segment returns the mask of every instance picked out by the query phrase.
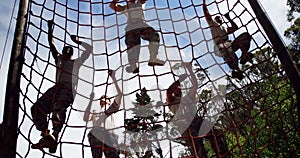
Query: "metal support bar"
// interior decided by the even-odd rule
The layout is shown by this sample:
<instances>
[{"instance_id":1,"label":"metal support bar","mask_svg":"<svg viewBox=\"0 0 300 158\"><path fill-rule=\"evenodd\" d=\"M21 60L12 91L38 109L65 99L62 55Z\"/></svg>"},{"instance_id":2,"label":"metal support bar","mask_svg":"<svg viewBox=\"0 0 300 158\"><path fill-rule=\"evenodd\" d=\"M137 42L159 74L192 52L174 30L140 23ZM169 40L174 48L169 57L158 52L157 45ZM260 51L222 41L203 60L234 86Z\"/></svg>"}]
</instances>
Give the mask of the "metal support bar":
<instances>
[{"instance_id":1,"label":"metal support bar","mask_svg":"<svg viewBox=\"0 0 300 158\"><path fill-rule=\"evenodd\" d=\"M282 65L284 70L286 73L296 94L298 112L299 126L300 124L300 75L298 70L287 50L282 40L278 34L274 27L270 21L269 17L266 15L261 6L258 2L257 0L248 0L257 18L264 30L269 39L273 46L274 50L275 50Z\"/></svg>"},{"instance_id":2,"label":"metal support bar","mask_svg":"<svg viewBox=\"0 0 300 158\"><path fill-rule=\"evenodd\" d=\"M9 68L7 81L5 103L3 121L1 126L0 153L1 157L10 158L16 158L16 150L18 133L18 126L19 104L20 82L23 63L24 61L23 51L24 39L24 31L26 27L27 17L28 4L28 0L20 0L19 5L18 15L16 25L13 44L11 51L11 55Z\"/></svg>"}]
</instances>

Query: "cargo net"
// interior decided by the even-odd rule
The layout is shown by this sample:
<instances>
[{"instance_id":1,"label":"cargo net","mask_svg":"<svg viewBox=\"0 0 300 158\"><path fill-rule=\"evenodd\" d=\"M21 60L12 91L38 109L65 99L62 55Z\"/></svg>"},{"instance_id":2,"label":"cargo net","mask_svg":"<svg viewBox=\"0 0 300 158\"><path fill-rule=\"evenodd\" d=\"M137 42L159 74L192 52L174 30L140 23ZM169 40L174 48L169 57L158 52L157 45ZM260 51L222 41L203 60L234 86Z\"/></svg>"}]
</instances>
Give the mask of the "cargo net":
<instances>
[{"instance_id":1,"label":"cargo net","mask_svg":"<svg viewBox=\"0 0 300 158\"><path fill-rule=\"evenodd\" d=\"M140 27L126 36L128 25L126 12L116 12L110 6L111 0L30 0L24 50L25 58L21 79L21 92L17 149L17 156L22 158L43 157L78 157L87 158L104 156L109 157L234 157L299 157L299 146L298 123L295 94L286 75L277 57L247 1L206 0L206 8L213 19L219 15L224 27L232 27L231 20L239 27L227 37L211 35L219 28L208 24L209 17L205 17L203 0L177 0L162 1L148 0L142 6L145 23L157 32L151 32L151 28ZM56 85L56 69L59 69L53 57L48 40L49 20L53 20L53 42L60 54L65 46L70 46L75 50L71 59L81 59L84 53L87 60L82 60L66 71L72 74L73 98L66 89L62 91L64 84ZM49 134L53 134L54 129L60 132L56 136L56 150L50 145L46 130L41 137L41 127L49 129ZM157 53L152 56L164 62L164 66L151 66L151 45L159 44ZM139 57L136 63L138 72L133 73L132 58L128 56L130 50L138 47ZM44 136L45 148L35 149L31 148ZM105 94L111 103L101 108L100 102ZM75 35L83 43L75 43L70 36ZM182 102L171 108L172 99ZM183 101L191 93L190 104ZM114 104L121 95L119 107ZM104 126L98 126L97 122L103 122ZM120 1L116 2L125 5L126 1ZM228 42L232 42L230 47L226 47ZM179 84L181 88L181 93L177 90ZM40 102L42 96L44 96L44 102ZM171 94L168 99L167 91ZM39 102L39 106L33 107Z\"/></svg>"}]
</instances>

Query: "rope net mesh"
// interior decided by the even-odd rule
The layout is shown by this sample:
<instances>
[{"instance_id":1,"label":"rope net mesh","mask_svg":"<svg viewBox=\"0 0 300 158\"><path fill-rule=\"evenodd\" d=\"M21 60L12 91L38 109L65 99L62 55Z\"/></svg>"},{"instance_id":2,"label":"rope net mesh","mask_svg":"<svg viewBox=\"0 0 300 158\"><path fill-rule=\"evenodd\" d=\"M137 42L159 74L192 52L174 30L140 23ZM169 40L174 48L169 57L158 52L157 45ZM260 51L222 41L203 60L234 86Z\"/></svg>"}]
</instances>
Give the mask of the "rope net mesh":
<instances>
[{"instance_id":1,"label":"rope net mesh","mask_svg":"<svg viewBox=\"0 0 300 158\"><path fill-rule=\"evenodd\" d=\"M125 29L127 25L127 17L122 13L116 12L109 7L111 0L30 0L29 5L28 20L25 39L26 45L24 49L25 59L23 67L21 82L21 93L19 120L19 135L17 145L17 156L22 158L41 157L75 157L92 158L91 147L100 148L104 151L110 151L115 148L120 150L119 157L195 157L202 154L211 157L295 157L299 156L299 137L296 130L298 122L297 117L295 94L285 73L282 68L278 59L247 1L227 0L207 1L207 8L212 16L223 15L228 12L233 20L240 28L228 36L232 41L244 32L248 32L252 37L249 51L254 55L253 61L238 65L245 77L241 80L232 77L232 71L223 59L214 53L214 43L210 28L205 18L203 10L203 2L199 0L158 1L152 0L147 0L143 7L145 22L156 30L160 37L158 58L165 61L164 66L148 66L149 57L148 40L142 40L138 65L140 73L129 73L125 70L128 65ZM41 137L41 132L36 129L31 112L31 107L48 89L55 85L56 79L56 67L48 42L48 20L54 20L53 30L54 42L60 53L64 46L72 46L74 50L73 59L79 58L86 49L71 40L70 35L77 35L80 41L88 43L93 49L86 61L81 65L76 75L78 79L76 87L73 93L75 101L66 109L66 118L57 140L58 144L56 152L51 154L46 148L40 150L31 148L32 144L37 143ZM200 131L196 136L190 128L186 134L176 134L172 129L176 127L170 120L174 115L166 105L166 93L169 86L182 74L191 74L186 68L182 68L182 63L192 62L193 72L197 78L198 86L196 96L197 104L194 113L198 118L190 122L189 127L193 126ZM91 99L93 104L89 113L98 113L101 108L99 104L102 94L111 97L111 103L118 94L113 81L108 74L108 70L114 70L117 83L122 92L121 102L119 111L105 120L115 126L108 131L118 136L118 143L110 148L103 146L94 146L90 144L88 134L93 128L92 121L87 122L83 121L85 111ZM147 113L152 110L161 115L154 119L143 117L145 122L151 120L149 124L160 124L162 129L159 134L151 133L146 137L140 134L148 130L146 128L132 133L126 132L127 122L132 118L137 118L136 94L140 94L144 86L147 90L147 94L151 99L147 111L138 116L151 115ZM183 96L193 86L187 81L182 83L186 89L182 88ZM52 113L47 114L48 128L52 133ZM227 19L221 17L224 21L224 26L231 26ZM236 54L240 58L242 54L241 50L237 50ZM95 95L92 99L90 96L93 91ZM56 97L51 96L54 103ZM125 0L118 3L125 4ZM147 106L139 106L143 109ZM206 125L208 130L203 129Z\"/></svg>"}]
</instances>

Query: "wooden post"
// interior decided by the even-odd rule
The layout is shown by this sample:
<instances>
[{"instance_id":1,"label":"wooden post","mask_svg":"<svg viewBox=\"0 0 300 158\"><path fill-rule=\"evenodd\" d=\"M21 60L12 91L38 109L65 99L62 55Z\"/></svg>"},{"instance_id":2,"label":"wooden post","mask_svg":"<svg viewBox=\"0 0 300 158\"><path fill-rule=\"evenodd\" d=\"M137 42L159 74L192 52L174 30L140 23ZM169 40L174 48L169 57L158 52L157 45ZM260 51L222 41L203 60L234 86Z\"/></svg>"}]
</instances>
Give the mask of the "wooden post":
<instances>
[{"instance_id":1,"label":"wooden post","mask_svg":"<svg viewBox=\"0 0 300 158\"><path fill-rule=\"evenodd\" d=\"M16 148L18 133L18 126L19 104L20 82L23 63L24 61L23 51L24 39L24 31L26 27L27 17L28 4L28 0L20 0L17 21L15 30L14 37L13 45L11 51L11 55L9 68L7 81L4 112L3 118L3 122L1 125L0 155L4 158L16 158Z\"/></svg>"}]
</instances>

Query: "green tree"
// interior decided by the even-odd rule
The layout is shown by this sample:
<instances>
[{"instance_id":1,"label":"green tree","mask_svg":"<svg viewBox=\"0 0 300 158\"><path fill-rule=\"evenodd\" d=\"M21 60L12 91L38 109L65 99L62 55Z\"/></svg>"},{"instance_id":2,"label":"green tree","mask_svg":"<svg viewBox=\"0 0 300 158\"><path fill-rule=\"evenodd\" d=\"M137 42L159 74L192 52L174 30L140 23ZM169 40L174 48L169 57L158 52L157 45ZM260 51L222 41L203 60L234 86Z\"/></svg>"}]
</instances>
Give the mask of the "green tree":
<instances>
[{"instance_id":1,"label":"green tree","mask_svg":"<svg viewBox=\"0 0 300 158\"><path fill-rule=\"evenodd\" d=\"M287 38L291 40L291 42L288 46L288 51L289 51L291 55L293 60L298 64L300 63L300 45L300 18L297 18L294 22L292 26L286 30L285 30L284 34Z\"/></svg>"},{"instance_id":2,"label":"green tree","mask_svg":"<svg viewBox=\"0 0 300 158\"><path fill-rule=\"evenodd\" d=\"M288 0L287 3L287 4L289 7L288 15L287 16L287 20L293 22L292 26L285 30L284 35L286 37L291 40L291 42L288 46L288 49L293 59L300 69L300 53L299 55L300 49L300 17L295 17L295 15L299 15L300 11L300 0Z\"/></svg>"},{"instance_id":3,"label":"green tree","mask_svg":"<svg viewBox=\"0 0 300 158\"><path fill-rule=\"evenodd\" d=\"M300 0L287 0L287 5L288 5L290 9L289 9L288 13L287 17L288 15L288 20L291 21L295 18L294 15L296 13L300 13Z\"/></svg>"},{"instance_id":4,"label":"green tree","mask_svg":"<svg viewBox=\"0 0 300 158\"><path fill-rule=\"evenodd\" d=\"M299 147L300 145L300 138L297 132L297 126L298 118L297 118L295 93L290 85L289 81L282 68L278 60L275 56L276 53L270 48L266 48L254 54L258 64L251 66L247 65L245 66L247 75L252 81L240 81L241 86L240 88L233 84L228 86L228 92L226 105L226 109L222 122L224 129L228 129L230 131L227 135L227 141L232 151L231 153L232 157L283 157L296 157L300 155Z\"/></svg>"},{"instance_id":5,"label":"green tree","mask_svg":"<svg viewBox=\"0 0 300 158\"><path fill-rule=\"evenodd\" d=\"M258 64L254 66L247 65L244 67L252 82L241 81L241 88L237 88L234 84L228 86L228 93L226 105L228 110L224 114L222 120L224 128L230 131L227 135L227 139L231 149L233 157L279 157L300 157L300 137L297 130L299 119L297 116L297 105L294 91L290 85L289 81L278 60L274 51L269 47L255 53L255 58ZM300 18L295 17L300 11L300 0L288 0L287 4L290 8L286 19L294 24L283 33L291 42L287 48L292 58L299 67L300 59Z\"/></svg>"},{"instance_id":6,"label":"green tree","mask_svg":"<svg viewBox=\"0 0 300 158\"><path fill-rule=\"evenodd\" d=\"M131 110L133 115L134 115L133 118L125 119L125 128L129 131L132 136L131 141L136 143L141 142L151 142L151 144L147 144L141 143L143 144L136 146L140 148L136 149L135 153L137 157L145 158L149 158L153 156L152 148L153 146L156 148L155 150L158 155L162 158L163 157L161 148L156 133L152 133L151 131L154 131L159 129L163 127L159 122L158 120L159 118L162 114L162 110L158 110L156 109L161 107L152 107L151 104L153 102L147 92L146 88L143 88L140 93L136 93L136 100L137 101L132 104L136 107ZM152 138L157 141L156 142L157 146L156 147L152 141L153 140L147 140L147 138Z\"/></svg>"}]
</instances>

